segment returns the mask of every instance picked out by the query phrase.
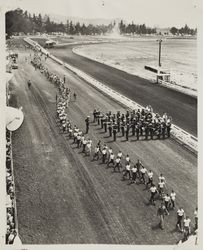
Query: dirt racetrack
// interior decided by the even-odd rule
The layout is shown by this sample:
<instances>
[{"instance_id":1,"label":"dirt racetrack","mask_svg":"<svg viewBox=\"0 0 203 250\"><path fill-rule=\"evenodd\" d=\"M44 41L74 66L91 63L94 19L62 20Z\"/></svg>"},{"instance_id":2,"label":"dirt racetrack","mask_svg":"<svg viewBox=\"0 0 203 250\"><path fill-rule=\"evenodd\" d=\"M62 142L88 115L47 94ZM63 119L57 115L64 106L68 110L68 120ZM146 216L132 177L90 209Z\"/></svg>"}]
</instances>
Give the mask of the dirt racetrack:
<instances>
[{"instance_id":1,"label":"dirt racetrack","mask_svg":"<svg viewBox=\"0 0 203 250\"><path fill-rule=\"evenodd\" d=\"M197 98L192 97L172 89L164 87L158 84L152 83L148 80L139 77L134 75L129 74L125 72L101 63L93 61L87 58L77 55L72 52L72 48L77 45L68 45L64 46L59 46L49 50L51 53L61 60L70 64L82 70L108 86L123 94L141 105L145 106L151 104L155 112L162 114L166 112L171 115L173 119L173 123L195 136L197 136Z\"/></svg>"},{"instance_id":2,"label":"dirt racetrack","mask_svg":"<svg viewBox=\"0 0 203 250\"><path fill-rule=\"evenodd\" d=\"M170 211L170 215L165 217L165 230L160 230L157 225L158 221L156 214L159 202L154 206L148 206L149 193L142 184L129 185L129 180L122 181L121 174L113 172L111 168L107 169L100 161L92 162L90 158L77 149L75 144L59 131L55 117L55 98L57 91L54 85L47 81L45 77L29 63L25 61L25 56L29 59L29 52L22 52L19 57L19 69L15 71L15 75L11 83L12 91L12 97L11 102L13 106L23 106L25 117L23 125L13 135L13 150L19 232L23 244L70 244L74 243L117 244L174 244L183 236L175 230L176 216L176 211ZM125 154L129 154L132 162L136 162L139 157L147 169L154 171L155 180L161 172L166 178L168 192L173 188L177 195L177 206L182 206L194 223L193 212L197 203L197 160L196 156L183 148L173 140L134 141L131 137L127 143L122 137L114 142L95 124L91 123L89 135L94 144L100 139L109 146L111 146L116 154L120 150ZM114 110L112 111L123 110L123 107L96 90L61 66L48 59L46 63L50 70L61 76L66 75L66 81L72 91L77 93L78 97L77 102L71 101L68 110L69 119L81 128L85 128L84 120L87 115L92 113L94 107L98 107L105 111ZM31 90L27 88L27 84L29 78L32 82Z\"/></svg>"}]
</instances>

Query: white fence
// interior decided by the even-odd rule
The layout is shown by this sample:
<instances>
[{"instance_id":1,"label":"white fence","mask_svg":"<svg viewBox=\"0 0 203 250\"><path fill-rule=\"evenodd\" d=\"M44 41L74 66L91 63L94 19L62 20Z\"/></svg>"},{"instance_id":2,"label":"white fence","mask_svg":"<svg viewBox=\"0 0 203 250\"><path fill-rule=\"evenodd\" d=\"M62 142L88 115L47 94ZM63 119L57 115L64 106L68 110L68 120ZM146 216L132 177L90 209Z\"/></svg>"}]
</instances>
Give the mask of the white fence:
<instances>
[{"instance_id":1,"label":"white fence","mask_svg":"<svg viewBox=\"0 0 203 250\"><path fill-rule=\"evenodd\" d=\"M110 97L122 104L131 109L140 109L144 108L144 107L123 95L115 91L99 81L94 78L86 73L74 67L69 64L65 63L54 56L52 55L38 44L30 39L28 38L23 39L28 43L36 48L40 48L41 51L46 54L49 54L49 57L58 63L64 66L68 69L75 73L81 78L88 82L88 83L92 85L100 91L101 91ZM198 141L196 137L190 134L176 125L172 124L171 129L171 135L173 136L180 142L184 145L189 147L195 151L196 153L198 149Z\"/></svg>"}]
</instances>

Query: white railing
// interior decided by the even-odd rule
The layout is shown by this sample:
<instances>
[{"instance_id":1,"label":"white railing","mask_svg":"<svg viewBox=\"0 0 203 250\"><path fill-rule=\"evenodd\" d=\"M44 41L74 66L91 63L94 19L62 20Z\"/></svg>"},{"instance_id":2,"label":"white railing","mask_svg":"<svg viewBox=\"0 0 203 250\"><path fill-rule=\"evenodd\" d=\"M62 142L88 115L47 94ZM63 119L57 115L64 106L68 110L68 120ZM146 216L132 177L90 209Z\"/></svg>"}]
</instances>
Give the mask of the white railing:
<instances>
[{"instance_id":1,"label":"white railing","mask_svg":"<svg viewBox=\"0 0 203 250\"><path fill-rule=\"evenodd\" d=\"M120 93L115 91L99 81L94 78L81 70L78 69L67 63L65 63L54 56L52 55L38 44L30 39L29 38L25 38L24 40L31 45L37 47L41 47L41 51L46 54L49 54L49 57L61 65L63 65L68 69L75 73L81 78L83 79L96 88L112 98L122 104L131 109L140 109L145 108L134 101L121 94ZM188 146L196 152L198 151L198 139L194 136L190 134L176 125L172 124L171 129L171 135L173 136L184 145Z\"/></svg>"}]
</instances>

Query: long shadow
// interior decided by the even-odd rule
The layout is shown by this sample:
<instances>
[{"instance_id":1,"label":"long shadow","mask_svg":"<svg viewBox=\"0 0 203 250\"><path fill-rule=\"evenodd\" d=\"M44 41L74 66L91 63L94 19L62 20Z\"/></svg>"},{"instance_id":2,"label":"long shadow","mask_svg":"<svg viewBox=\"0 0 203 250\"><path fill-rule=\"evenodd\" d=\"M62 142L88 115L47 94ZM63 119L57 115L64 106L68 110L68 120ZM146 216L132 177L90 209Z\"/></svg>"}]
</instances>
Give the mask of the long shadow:
<instances>
[{"instance_id":1,"label":"long shadow","mask_svg":"<svg viewBox=\"0 0 203 250\"><path fill-rule=\"evenodd\" d=\"M153 230L159 230L157 229L161 230L159 223L155 225L152 225L151 228Z\"/></svg>"}]
</instances>

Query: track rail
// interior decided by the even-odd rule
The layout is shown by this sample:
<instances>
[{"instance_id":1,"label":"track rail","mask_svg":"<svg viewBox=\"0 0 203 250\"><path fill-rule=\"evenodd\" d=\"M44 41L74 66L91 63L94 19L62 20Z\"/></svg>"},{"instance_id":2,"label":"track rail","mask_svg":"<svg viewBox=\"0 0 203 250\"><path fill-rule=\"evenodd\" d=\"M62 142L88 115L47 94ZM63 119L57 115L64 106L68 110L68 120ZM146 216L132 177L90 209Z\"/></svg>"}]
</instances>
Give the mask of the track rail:
<instances>
[{"instance_id":1,"label":"track rail","mask_svg":"<svg viewBox=\"0 0 203 250\"><path fill-rule=\"evenodd\" d=\"M117 101L125 106L130 109L140 109L145 108L134 101L130 99L116 91L110 88L103 83L97 80L91 76L79 69L67 63L65 63L54 56L49 53L51 52L49 52L42 47L36 42L35 42L29 38L24 38L24 42L25 41L30 45L41 51L43 53L47 55L48 54L50 58L71 71L100 91L104 93L111 98ZM197 153L198 149L198 141L197 137L194 136L181 128L174 124L172 124L171 129L171 133L172 137L178 141L184 146L189 147L193 152Z\"/></svg>"}]
</instances>

